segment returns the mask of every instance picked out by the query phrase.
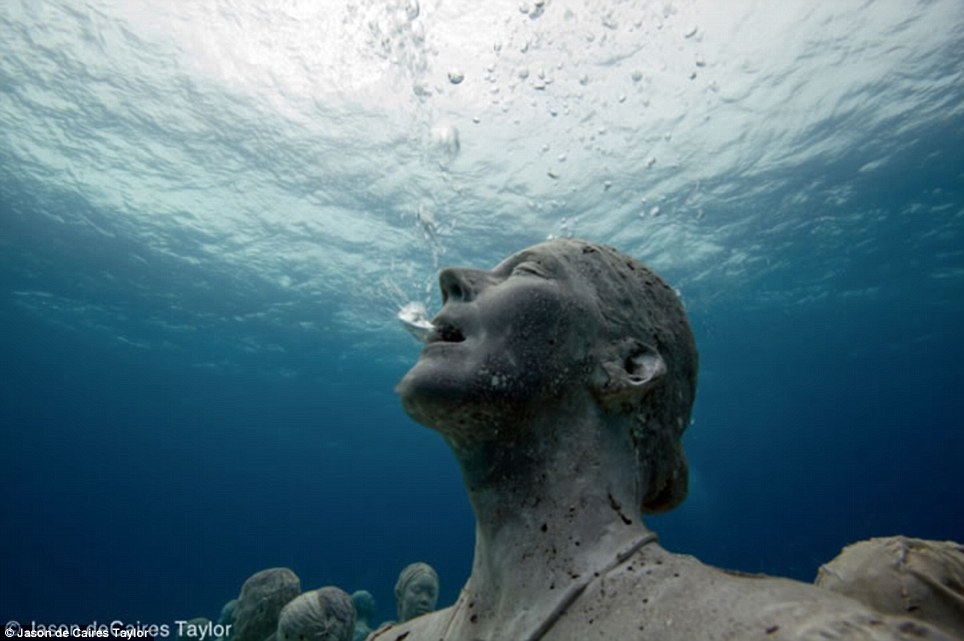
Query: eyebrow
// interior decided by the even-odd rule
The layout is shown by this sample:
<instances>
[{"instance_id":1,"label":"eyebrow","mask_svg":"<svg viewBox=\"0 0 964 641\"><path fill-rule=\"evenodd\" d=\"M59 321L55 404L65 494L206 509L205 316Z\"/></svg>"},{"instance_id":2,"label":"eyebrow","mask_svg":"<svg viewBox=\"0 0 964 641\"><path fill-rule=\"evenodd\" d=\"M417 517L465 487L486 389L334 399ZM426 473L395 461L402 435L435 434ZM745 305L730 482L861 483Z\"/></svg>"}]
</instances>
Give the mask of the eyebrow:
<instances>
[{"instance_id":1,"label":"eyebrow","mask_svg":"<svg viewBox=\"0 0 964 641\"><path fill-rule=\"evenodd\" d=\"M518 265L527 262L532 262L537 263L545 268L554 272L558 272L558 261L551 257L540 256L530 251L524 251L506 259L496 266L492 271L494 272L505 271L509 271Z\"/></svg>"}]
</instances>

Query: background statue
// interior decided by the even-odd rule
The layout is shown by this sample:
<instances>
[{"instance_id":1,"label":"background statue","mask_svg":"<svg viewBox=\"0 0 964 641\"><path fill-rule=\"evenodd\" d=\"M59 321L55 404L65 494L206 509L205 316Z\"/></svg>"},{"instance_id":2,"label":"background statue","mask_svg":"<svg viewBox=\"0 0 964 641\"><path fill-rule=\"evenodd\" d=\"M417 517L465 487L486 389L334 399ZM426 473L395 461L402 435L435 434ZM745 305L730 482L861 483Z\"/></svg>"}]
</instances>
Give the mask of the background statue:
<instances>
[{"instance_id":1,"label":"background statue","mask_svg":"<svg viewBox=\"0 0 964 641\"><path fill-rule=\"evenodd\" d=\"M359 590L352 593L351 598L355 608L356 614L356 618L353 637L353 641L364 641L374 628L372 627L375 621L376 603L372 594L366 590Z\"/></svg>"},{"instance_id":2,"label":"background statue","mask_svg":"<svg viewBox=\"0 0 964 641\"><path fill-rule=\"evenodd\" d=\"M439 580L436 572L428 563L416 562L405 567L401 572L395 586L395 594L397 610L398 622L403 622L428 613L434 611L437 605L439 589Z\"/></svg>"},{"instance_id":3,"label":"background statue","mask_svg":"<svg viewBox=\"0 0 964 641\"><path fill-rule=\"evenodd\" d=\"M356 615L351 596L333 585L303 593L286 604L280 614L276 636L277 641L352 641Z\"/></svg>"}]
</instances>

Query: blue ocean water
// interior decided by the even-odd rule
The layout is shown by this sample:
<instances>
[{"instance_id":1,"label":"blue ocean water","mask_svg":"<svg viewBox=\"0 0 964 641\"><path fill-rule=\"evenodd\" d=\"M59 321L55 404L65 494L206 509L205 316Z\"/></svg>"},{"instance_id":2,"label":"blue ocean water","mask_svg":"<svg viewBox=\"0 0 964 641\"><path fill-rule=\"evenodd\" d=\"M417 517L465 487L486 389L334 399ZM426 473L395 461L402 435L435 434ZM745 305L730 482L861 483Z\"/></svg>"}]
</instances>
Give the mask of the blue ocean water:
<instances>
[{"instance_id":1,"label":"blue ocean water","mask_svg":"<svg viewBox=\"0 0 964 641\"><path fill-rule=\"evenodd\" d=\"M550 236L573 235L611 244L648 262L680 289L702 354L698 399L685 443L691 469L691 497L673 513L647 519L666 547L727 568L812 580L818 566L855 539L896 534L964 540L964 427L957 389L964 377L964 11L957 1L782 3L779 10L762 2L524 3L360 2L335 4L207 2L172 9L167 2L51 0L0 6L0 254L0 498L0 617L41 623L136 622L160 624L217 613L253 572L278 565L293 568L305 589L330 585L373 592L383 619L394 618L392 589L399 570L414 559L430 562L440 572L442 606L452 602L469 572L475 528L457 467L440 437L406 418L392 389L419 353L393 314L412 299L437 308L434 275L443 264L489 266L518 249Z\"/></svg>"}]
</instances>

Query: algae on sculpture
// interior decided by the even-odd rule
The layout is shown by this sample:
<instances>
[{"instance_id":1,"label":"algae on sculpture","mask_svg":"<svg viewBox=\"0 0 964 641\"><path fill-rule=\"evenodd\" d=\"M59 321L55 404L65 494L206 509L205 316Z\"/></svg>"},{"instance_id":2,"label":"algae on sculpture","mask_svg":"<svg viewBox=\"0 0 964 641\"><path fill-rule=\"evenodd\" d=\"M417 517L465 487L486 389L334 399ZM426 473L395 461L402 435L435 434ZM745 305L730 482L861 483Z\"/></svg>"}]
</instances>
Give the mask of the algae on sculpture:
<instances>
[{"instance_id":1,"label":"algae on sculpture","mask_svg":"<svg viewBox=\"0 0 964 641\"><path fill-rule=\"evenodd\" d=\"M439 276L443 304L419 359L397 386L404 408L414 419L439 432L457 457L477 520L475 556L471 574L455 605L376 632L372 639L413 641L643 639L651 641L704 641L714 639L951 639L923 622L887 616L851 599L793 580L731 574L661 548L640 514L670 509L686 496L687 469L681 441L695 396L697 352L683 307L674 290L643 264L612 249L576 240L553 240L519 252L490 270L444 269Z\"/></svg>"}]
</instances>

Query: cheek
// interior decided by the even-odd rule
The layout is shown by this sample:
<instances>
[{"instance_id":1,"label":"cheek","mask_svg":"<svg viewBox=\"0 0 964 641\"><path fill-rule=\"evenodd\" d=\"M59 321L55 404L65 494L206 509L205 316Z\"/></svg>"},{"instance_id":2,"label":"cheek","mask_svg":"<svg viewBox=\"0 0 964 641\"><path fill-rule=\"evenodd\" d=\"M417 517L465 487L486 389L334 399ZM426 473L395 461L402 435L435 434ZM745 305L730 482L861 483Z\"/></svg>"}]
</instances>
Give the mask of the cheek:
<instances>
[{"instance_id":1,"label":"cheek","mask_svg":"<svg viewBox=\"0 0 964 641\"><path fill-rule=\"evenodd\" d=\"M491 352L480 372L479 382L487 382L494 387L517 388L520 393L534 393L549 386L557 387L570 381L573 375L579 371L588 351L586 338L572 322L572 316L566 313L562 306L553 301L529 310L515 318L504 342Z\"/></svg>"}]
</instances>

